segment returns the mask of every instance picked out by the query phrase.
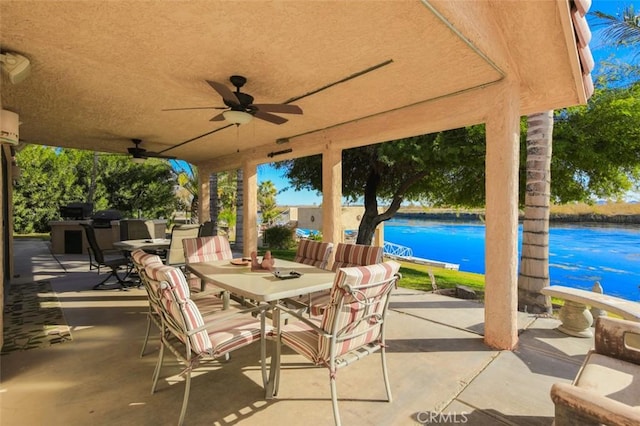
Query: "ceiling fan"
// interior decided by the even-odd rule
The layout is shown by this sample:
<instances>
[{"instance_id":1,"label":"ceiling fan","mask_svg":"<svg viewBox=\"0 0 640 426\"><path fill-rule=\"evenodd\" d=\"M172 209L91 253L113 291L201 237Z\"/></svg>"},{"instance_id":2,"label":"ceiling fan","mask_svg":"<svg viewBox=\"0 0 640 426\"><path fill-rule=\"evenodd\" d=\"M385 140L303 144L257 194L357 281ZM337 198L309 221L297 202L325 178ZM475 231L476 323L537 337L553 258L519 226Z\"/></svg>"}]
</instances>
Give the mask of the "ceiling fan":
<instances>
[{"instance_id":1,"label":"ceiling fan","mask_svg":"<svg viewBox=\"0 0 640 426\"><path fill-rule=\"evenodd\" d=\"M135 146L127 149L128 153L132 156L133 161L140 163L151 157L155 158L172 159L177 159L173 156L169 156L161 154L154 152L147 151L146 149L139 147L143 140L134 138L131 140Z\"/></svg>"},{"instance_id":2,"label":"ceiling fan","mask_svg":"<svg viewBox=\"0 0 640 426\"><path fill-rule=\"evenodd\" d=\"M222 121L226 120L238 125L247 123L254 117L275 124L283 124L289 120L272 113L285 114L302 114L303 112L301 108L295 105L283 104L253 104L254 97L240 90L248 80L244 76L232 75L229 80L236 89L235 93L223 84L213 81L205 81L221 96L226 107L175 108L162 110L167 111L198 109L224 109L225 111L213 117L210 121Z\"/></svg>"}]
</instances>

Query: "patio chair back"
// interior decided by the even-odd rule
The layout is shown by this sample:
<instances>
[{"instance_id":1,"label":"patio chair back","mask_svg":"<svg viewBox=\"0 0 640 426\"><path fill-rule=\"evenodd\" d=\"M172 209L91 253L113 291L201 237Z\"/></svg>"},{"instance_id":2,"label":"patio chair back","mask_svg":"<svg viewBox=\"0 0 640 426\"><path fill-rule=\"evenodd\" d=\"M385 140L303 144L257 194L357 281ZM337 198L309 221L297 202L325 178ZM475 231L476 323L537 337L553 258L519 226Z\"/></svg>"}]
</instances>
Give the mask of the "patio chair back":
<instances>
[{"instance_id":1,"label":"patio chair back","mask_svg":"<svg viewBox=\"0 0 640 426\"><path fill-rule=\"evenodd\" d=\"M129 259L121 255L120 256L107 259L97 240L94 227L90 224L86 223L79 223L84 228L89 247L98 266L98 273L100 273L100 267L103 266L110 269L110 274L102 281L93 287L95 289L108 289L113 287L106 287L106 283L111 277L115 277L117 281L116 288L126 289L132 283L124 281L128 276L130 271L129 266ZM119 276L117 271L125 267L125 274L124 278Z\"/></svg>"},{"instance_id":2,"label":"patio chair back","mask_svg":"<svg viewBox=\"0 0 640 426\"><path fill-rule=\"evenodd\" d=\"M232 259L233 256L228 239L223 236L211 236L209 237L201 237L185 239L183 241L183 246L185 261L187 263L206 262L208 261Z\"/></svg>"},{"instance_id":3,"label":"patio chair back","mask_svg":"<svg viewBox=\"0 0 640 426\"><path fill-rule=\"evenodd\" d=\"M342 243L338 243L335 252L334 261L331 267L331 271L337 271L341 268L378 264L383 261L383 247ZM322 291L313 293L308 296L308 310L310 315L315 316L319 316L323 314L326 306L330 298L330 291Z\"/></svg>"},{"instance_id":4,"label":"patio chair back","mask_svg":"<svg viewBox=\"0 0 640 426\"><path fill-rule=\"evenodd\" d=\"M393 261L366 266L342 268L337 272L330 295L330 300L321 318L305 318L298 312L284 308L282 310L292 316L287 324L282 327L278 334L279 340L317 365L321 365L329 368L329 374L334 418L336 425L340 424L336 383L337 370L377 351L381 352L383 375L388 402L392 400L387 371L385 352L385 323L390 294L399 279L399 264Z\"/></svg>"},{"instance_id":5,"label":"patio chair back","mask_svg":"<svg viewBox=\"0 0 640 426\"><path fill-rule=\"evenodd\" d=\"M96 237L95 230L92 225L85 223L79 223L84 229L88 244L91 251L96 261L100 265L104 265L105 261L105 257L102 248L100 247Z\"/></svg>"},{"instance_id":6,"label":"patio chair back","mask_svg":"<svg viewBox=\"0 0 640 426\"><path fill-rule=\"evenodd\" d=\"M120 227L120 239L123 240L148 239L153 238L148 227L145 220L139 219L128 219L119 221Z\"/></svg>"},{"instance_id":7,"label":"patio chair back","mask_svg":"<svg viewBox=\"0 0 640 426\"><path fill-rule=\"evenodd\" d=\"M223 236L212 236L210 237L199 237L186 239L182 240L185 260L185 264L221 260L233 259L233 256L228 239ZM200 287L201 291L205 291L206 283L198 278L189 274L189 282L192 287ZM228 301L228 294L224 297ZM225 307L227 306L228 302L225 302Z\"/></svg>"},{"instance_id":8,"label":"patio chair back","mask_svg":"<svg viewBox=\"0 0 640 426\"><path fill-rule=\"evenodd\" d=\"M334 262L331 268L334 272L340 268L347 267L371 265L381 263L383 259L383 247L354 244L338 243L335 252Z\"/></svg>"},{"instance_id":9,"label":"patio chair back","mask_svg":"<svg viewBox=\"0 0 640 426\"><path fill-rule=\"evenodd\" d=\"M185 265L185 261L183 245L182 243L184 239L194 238L198 236L199 229L199 225L177 225L172 228L169 248L167 252L165 264L175 266Z\"/></svg>"},{"instance_id":10,"label":"patio chair back","mask_svg":"<svg viewBox=\"0 0 640 426\"><path fill-rule=\"evenodd\" d=\"M306 239L300 239L294 260L294 261L300 263L313 266L322 269L326 269L333 247L333 243L322 242Z\"/></svg>"},{"instance_id":11,"label":"patio chair back","mask_svg":"<svg viewBox=\"0 0 640 426\"><path fill-rule=\"evenodd\" d=\"M383 263L358 267L341 268L337 273L331 292L330 299L321 322L321 328L331 336L321 339L318 359L328 362L356 348L373 343L378 345L384 343L383 326L386 316L389 295L394 287L398 278L399 264L392 261Z\"/></svg>"}]
</instances>

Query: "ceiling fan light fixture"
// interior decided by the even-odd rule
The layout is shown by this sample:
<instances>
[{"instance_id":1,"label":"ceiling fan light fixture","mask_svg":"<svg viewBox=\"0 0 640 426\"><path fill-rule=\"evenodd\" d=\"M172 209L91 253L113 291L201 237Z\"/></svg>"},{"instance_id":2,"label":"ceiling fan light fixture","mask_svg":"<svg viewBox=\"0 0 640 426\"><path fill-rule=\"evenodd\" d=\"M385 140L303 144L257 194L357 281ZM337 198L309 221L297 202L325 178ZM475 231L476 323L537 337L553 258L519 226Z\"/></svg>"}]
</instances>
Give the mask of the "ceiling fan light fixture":
<instances>
[{"instance_id":1,"label":"ceiling fan light fixture","mask_svg":"<svg viewBox=\"0 0 640 426\"><path fill-rule=\"evenodd\" d=\"M226 120L237 125L245 124L251 121L253 117L252 115L243 111L229 110L222 113L225 119Z\"/></svg>"},{"instance_id":2,"label":"ceiling fan light fixture","mask_svg":"<svg viewBox=\"0 0 640 426\"><path fill-rule=\"evenodd\" d=\"M132 162L137 164L141 164L145 163L146 159L147 158L141 157L134 157L136 156L132 157Z\"/></svg>"}]
</instances>

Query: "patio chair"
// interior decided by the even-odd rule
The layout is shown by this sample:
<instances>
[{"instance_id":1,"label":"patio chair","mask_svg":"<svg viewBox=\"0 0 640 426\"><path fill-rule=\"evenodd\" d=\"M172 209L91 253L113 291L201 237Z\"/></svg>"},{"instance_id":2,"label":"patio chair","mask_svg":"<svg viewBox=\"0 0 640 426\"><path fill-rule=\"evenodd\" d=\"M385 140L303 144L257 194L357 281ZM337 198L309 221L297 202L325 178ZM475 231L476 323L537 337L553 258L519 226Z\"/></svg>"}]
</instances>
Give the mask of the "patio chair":
<instances>
[{"instance_id":1,"label":"patio chair","mask_svg":"<svg viewBox=\"0 0 640 426\"><path fill-rule=\"evenodd\" d=\"M93 226L87 223L79 223L84 228L87 240L95 261L99 266L107 268L111 271L108 276L98 284L93 287L93 289L111 289L118 288L125 290L130 287L138 285L130 281L125 281L131 271L131 267L129 259L121 255L111 258L106 258L104 250L99 246ZM117 272L124 268L125 277L120 277ZM106 284L109 279L116 277L116 282L112 284ZM100 269L98 269L98 274L100 273Z\"/></svg>"},{"instance_id":2,"label":"patio chair","mask_svg":"<svg viewBox=\"0 0 640 426\"><path fill-rule=\"evenodd\" d=\"M295 262L313 266L322 269L326 269L328 264L329 258L333 249L333 243L325 243L318 241L307 239L300 239L294 259ZM311 304L312 294L290 299L286 299L288 303L294 306L308 308Z\"/></svg>"},{"instance_id":3,"label":"patio chair","mask_svg":"<svg viewBox=\"0 0 640 426\"><path fill-rule=\"evenodd\" d=\"M228 239L223 236L213 236L209 237L201 237L186 239L183 240L183 246L185 261L187 265L190 263L205 262L219 260L232 260L233 256ZM202 291L205 290L206 283L198 279Z\"/></svg>"},{"instance_id":4,"label":"patio chair","mask_svg":"<svg viewBox=\"0 0 640 426\"><path fill-rule=\"evenodd\" d=\"M346 267L363 266L377 264L383 262L383 247L343 243L338 243L336 249L333 263L331 267L331 271L336 271L342 268ZM309 305L308 307L310 315L315 316L322 315L325 307L329 301L330 297L330 291L323 291L314 293L309 295Z\"/></svg>"},{"instance_id":5,"label":"patio chair","mask_svg":"<svg viewBox=\"0 0 640 426\"><path fill-rule=\"evenodd\" d=\"M160 331L162 331L159 302L160 304L160 273L164 271L170 270L171 266L164 265L160 257L156 255L147 253L144 250L140 249L131 253L131 257L134 265L139 275L141 281L147 293L149 304L147 328L140 355L141 358L144 354L150 333L151 323L155 324ZM223 309L223 301L215 294L202 294L204 293L192 294L190 291L185 294L192 298L203 314L208 314Z\"/></svg>"},{"instance_id":6,"label":"patio chair","mask_svg":"<svg viewBox=\"0 0 640 426\"><path fill-rule=\"evenodd\" d=\"M293 310L282 306L281 310L290 316L288 323L277 330L278 354L283 343L315 364L328 368L334 418L336 426L341 424L338 406L336 383L337 370L345 367L369 354L380 351L381 357L384 383L388 402L392 399L388 377L385 353L385 324L389 295L400 277L398 272L400 265L392 260L381 264L366 266L343 268L338 271L332 288L330 301L322 317L308 318ZM275 394L279 383L280 363L276 361Z\"/></svg>"},{"instance_id":7,"label":"patio chair","mask_svg":"<svg viewBox=\"0 0 640 426\"><path fill-rule=\"evenodd\" d=\"M640 350L640 324L632 321L601 316L597 318L595 333L595 347L587 355L573 383L555 383L551 389L551 398L555 405L555 426L586 426L603 424L610 425L640 425Z\"/></svg>"},{"instance_id":8,"label":"patio chair","mask_svg":"<svg viewBox=\"0 0 640 426\"><path fill-rule=\"evenodd\" d=\"M162 267L151 265L150 269L158 270L161 300L159 304L163 328L161 335L161 346L158 360L154 373L151 394L155 393L163 361L165 349L169 349L186 367L181 374L185 377L185 390L178 424L182 425L186 413L191 383L191 371L204 361L213 361L228 354L232 351L260 341L261 364L263 385L266 389L267 382L265 337L267 332L271 333L271 328L266 328L264 311L270 306L265 305L247 310L204 315L193 300L188 297L189 289L184 275L180 269L166 266ZM253 314L259 315L259 319L254 318Z\"/></svg>"},{"instance_id":9,"label":"patio chair","mask_svg":"<svg viewBox=\"0 0 640 426\"><path fill-rule=\"evenodd\" d=\"M182 241L188 238L194 238L198 236L199 229L199 225L177 225L172 228L170 239L170 245L168 251L167 249L165 264L173 266L178 266L183 267L185 263L184 251Z\"/></svg>"}]
</instances>

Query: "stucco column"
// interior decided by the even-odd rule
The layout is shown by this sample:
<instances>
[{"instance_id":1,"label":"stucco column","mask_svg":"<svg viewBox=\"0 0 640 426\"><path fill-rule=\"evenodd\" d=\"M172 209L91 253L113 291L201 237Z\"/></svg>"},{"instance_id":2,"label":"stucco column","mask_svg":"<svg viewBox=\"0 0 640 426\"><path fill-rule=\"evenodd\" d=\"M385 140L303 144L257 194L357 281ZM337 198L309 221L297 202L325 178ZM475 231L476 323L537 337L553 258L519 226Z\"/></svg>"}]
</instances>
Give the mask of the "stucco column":
<instances>
[{"instance_id":1,"label":"stucco column","mask_svg":"<svg viewBox=\"0 0 640 426\"><path fill-rule=\"evenodd\" d=\"M209 177L211 173L209 169L202 167L198 167L198 218L200 223L207 221L210 216L210 186Z\"/></svg>"},{"instance_id":2,"label":"stucco column","mask_svg":"<svg viewBox=\"0 0 640 426\"><path fill-rule=\"evenodd\" d=\"M244 230L243 251L243 256L249 257L252 251L257 250L257 209L257 168L255 164L244 163L243 168L243 226Z\"/></svg>"},{"instance_id":3,"label":"stucco column","mask_svg":"<svg viewBox=\"0 0 640 426\"><path fill-rule=\"evenodd\" d=\"M336 244L342 241L343 235L341 219L342 183L342 150L334 148L329 145L322 151L322 192L323 196L322 205L322 214L323 220L322 227L323 241Z\"/></svg>"},{"instance_id":4,"label":"stucco column","mask_svg":"<svg viewBox=\"0 0 640 426\"><path fill-rule=\"evenodd\" d=\"M486 228L485 257L485 343L493 348L510 350L517 345L517 321L518 209L518 181L520 121L518 91L516 86L507 83L497 98L486 123Z\"/></svg>"}]
</instances>

